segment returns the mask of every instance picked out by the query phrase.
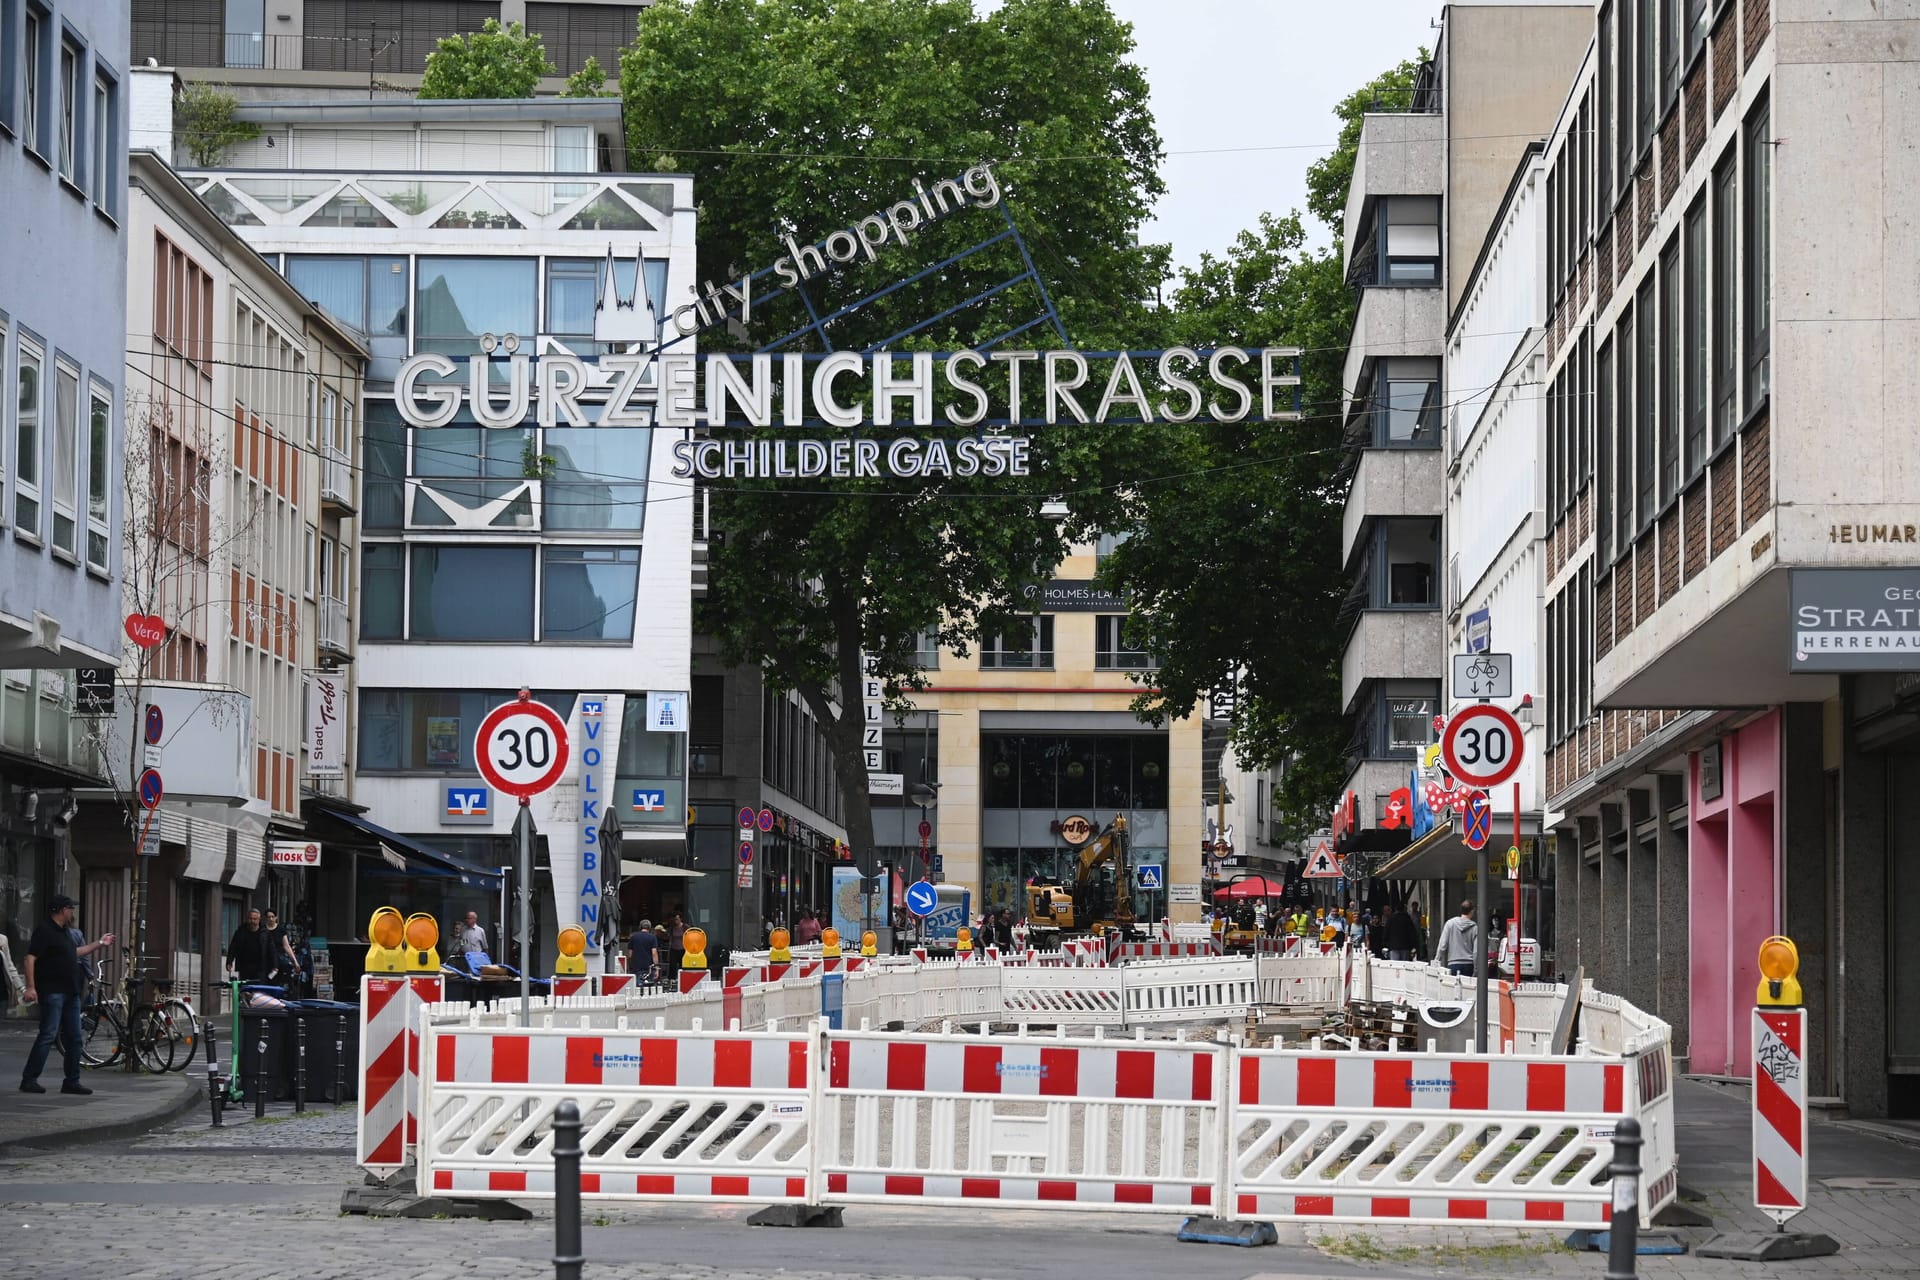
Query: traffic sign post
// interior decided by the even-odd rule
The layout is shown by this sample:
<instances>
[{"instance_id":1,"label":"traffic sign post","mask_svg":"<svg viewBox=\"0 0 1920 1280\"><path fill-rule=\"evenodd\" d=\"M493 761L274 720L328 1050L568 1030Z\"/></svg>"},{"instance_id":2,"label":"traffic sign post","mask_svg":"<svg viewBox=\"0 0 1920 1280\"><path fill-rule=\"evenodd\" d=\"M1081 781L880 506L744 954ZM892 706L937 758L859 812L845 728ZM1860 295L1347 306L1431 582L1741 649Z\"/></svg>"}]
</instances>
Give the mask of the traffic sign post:
<instances>
[{"instance_id":1,"label":"traffic sign post","mask_svg":"<svg viewBox=\"0 0 1920 1280\"><path fill-rule=\"evenodd\" d=\"M1483 849L1490 838L1492 817L1490 801L1484 792L1475 792L1469 800L1464 816L1462 839L1468 848L1477 851Z\"/></svg>"},{"instance_id":2,"label":"traffic sign post","mask_svg":"<svg viewBox=\"0 0 1920 1280\"><path fill-rule=\"evenodd\" d=\"M137 784L137 791L139 802L144 809L151 810L159 805L164 795L163 781L160 772L153 768L147 768L140 775Z\"/></svg>"},{"instance_id":3,"label":"traffic sign post","mask_svg":"<svg viewBox=\"0 0 1920 1280\"><path fill-rule=\"evenodd\" d=\"M1517 773L1525 752L1525 739L1519 723L1510 712L1490 704L1476 704L1465 708L1449 719L1441 741L1442 757L1447 769L1459 783L1486 789L1508 780Z\"/></svg>"},{"instance_id":4,"label":"traffic sign post","mask_svg":"<svg viewBox=\"0 0 1920 1280\"><path fill-rule=\"evenodd\" d=\"M1136 885L1140 890L1160 891L1164 885L1163 868L1161 864L1138 864L1136 868Z\"/></svg>"},{"instance_id":5,"label":"traffic sign post","mask_svg":"<svg viewBox=\"0 0 1920 1280\"><path fill-rule=\"evenodd\" d=\"M568 733L563 719L545 704L532 700L528 691L522 690L517 700L494 708L481 722L475 738L475 761L482 778L495 789L519 799L523 805L555 785L563 775L569 756Z\"/></svg>"},{"instance_id":6,"label":"traffic sign post","mask_svg":"<svg viewBox=\"0 0 1920 1280\"><path fill-rule=\"evenodd\" d=\"M937 894L933 885L923 879L908 887L905 893L905 904L909 912L918 917L923 918L931 914L937 906Z\"/></svg>"},{"instance_id":7,"label":"traffic sign post","mask_svg":"<svg viewBox=\"0 0 1920 1280\"><path fill-rule=\"evenodd\" d=\"M1453 693L1456 699L1504 699L1512 697L1513 654L1465 653L1452 656Z\"/></svg>"},{"instance_id":8,"label":"traffic sign post","mask_svg":"<svg viewBox=\"0 0 1920 1280\"><path fill-rule=\"evenodd\" d=\"M1322 842L1309 860L1307 868L1303 874L1303 878L1316 878L1337 879L1342 877L1341 861L1328 843Z\"/></svg>"}]
</instances>

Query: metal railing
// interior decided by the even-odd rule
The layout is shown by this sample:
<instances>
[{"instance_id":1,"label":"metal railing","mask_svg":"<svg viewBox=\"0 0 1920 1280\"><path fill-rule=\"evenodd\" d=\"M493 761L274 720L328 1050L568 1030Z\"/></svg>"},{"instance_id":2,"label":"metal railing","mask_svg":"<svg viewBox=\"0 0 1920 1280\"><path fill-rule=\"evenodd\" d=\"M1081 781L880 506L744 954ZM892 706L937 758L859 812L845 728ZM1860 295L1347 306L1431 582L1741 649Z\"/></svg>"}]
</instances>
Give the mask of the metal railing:
<instances>
[{"instance_id":1,"label":"metal railing","mask_svg":"<svg viewBox=\"0 0 1920 1280\"><path fill-rule=\"evenodd\" d=\"M317 632L317 644L321 650L344 654L349 653L350 623L346 601L323 595L319 600L319 624Z\"/></svg>"},{"instance_id":2,"label":"metal railing","mask_svg":"<svg viewBox=\"0 0 1920 1280\"><path fill-rule=\"evenodd\" d=\"M320 493L322 501L332 503L348 510L354 509L353 478L351 464L345 453L332 444L324 446L321 462Z\"/></svg>"}]
</instances>

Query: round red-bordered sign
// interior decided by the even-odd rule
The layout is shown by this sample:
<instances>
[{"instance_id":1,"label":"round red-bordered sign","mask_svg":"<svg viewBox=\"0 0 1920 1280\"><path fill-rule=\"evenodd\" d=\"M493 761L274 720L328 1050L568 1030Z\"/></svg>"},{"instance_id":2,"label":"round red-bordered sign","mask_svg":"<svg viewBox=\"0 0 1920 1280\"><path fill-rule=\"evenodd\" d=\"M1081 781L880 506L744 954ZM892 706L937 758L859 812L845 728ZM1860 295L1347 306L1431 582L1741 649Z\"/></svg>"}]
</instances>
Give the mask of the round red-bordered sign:
<instances>
[{"instance_id":1,"label":"round red-bordered sign","mask_svg":"<svg viewBox=\"0 0 1920 1280\"><path fill-rule=\"evenodd\" d=\"M562 718L544 703L524 698L494 708L482 721L474 741L475 761L482 778L495 789L524 801L553 787L563 774L569 758L569 736Z\"/></svg>"},{"instance_id":2,"label":"round red-bordered sign","mask_svg":"<svg viewBox=\"0 0 1920 1280\"><path fill-rule=\"evenodd\" d=\"M1458 782L1473 787L1487 788L1512 779L1524 757L1525 741L1520 725L1511 713L1491 704L1473 704L1461 710L1448 722L1441 741L1443 764Z\"/></svg>"}]
</instances>

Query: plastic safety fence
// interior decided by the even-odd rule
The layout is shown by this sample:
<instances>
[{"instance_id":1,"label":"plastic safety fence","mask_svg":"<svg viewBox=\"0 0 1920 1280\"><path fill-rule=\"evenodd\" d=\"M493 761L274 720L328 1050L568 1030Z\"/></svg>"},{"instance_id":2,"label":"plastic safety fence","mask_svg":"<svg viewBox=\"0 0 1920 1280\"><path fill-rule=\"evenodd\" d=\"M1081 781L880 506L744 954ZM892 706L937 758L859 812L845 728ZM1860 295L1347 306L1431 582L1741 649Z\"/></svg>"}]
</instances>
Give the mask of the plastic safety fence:
<instances>
[{"instance_id":1,"label":"plastic safety fence","mask_svg":"<svg viewBox=\"0 0 1920 1280\"><path fill-rule=\"evenodd\" d=\"M356 1144L357 1163L370 1170L391 1169L402 1166L416 1138L419 1090L419 1039L427 1007L443 999L443 981L438 975L364 975L360 1011L360 1086Z\"/></svg>"},{"instance_id":2,"label":"plastic safety fence","mask_svg":"<svg viewBox=\"0 0 1920 1280\"><path fill-rule=\"evenodd\" d=\"M824 1202L837 1203L909 1201L956 1206L983 1203L1189 1213L1214 1206L1225 1057L1216 1047L1167 1042L830 1033L827 1038L828 1074L816 1132Z\"/></svg>"},{"instance_id":3,"label":"plastic safety fence","mask_svg":"<svg viewBox=\"0 0 1920 1280\"><path fill-rule=\"evenodd\" d=\"M1606 1227L1611 1193L1612 1123L1632 1106L1630 1064L1602 1059L1528 1059L1515 1056L1336 1053L1242 1050L1235 1054L1235 1091L1231 1115L1233 1217L1359 1222L1551 1224Z\"/></svg>"},{"instance_id":4,"label":"plastic safety fence","mask_svg":"<svg viewBox=\"0 0 1920 1280\"><path fill-rule=\"evenodd\" d=\"M562 1099L575 1099L582 1112L581 1192L587 1197L793 1202L806 1200L809 1186L809 1035L642 1031L602 1034L552 1029L455 1028L433 1029L422 1104L426 1120L419 1149L419 1192L485 1197L553 1194L552 1111Z\"/></svg>"},{"instance_id":5,"label":"plastic safety fence","mask_svg":"<svg viewBox=\"0 0 1920 1280\"><path fill-rule=\"evenodd\" d=\"M1646 1221L1677 1198L1679 1173L1674 1109L1672 1059L1670 1040L1663 1023L1659 1029L1649 1032L1628 1058L1637 1091L1637 1117L1641 1126L1643 1144L1641 1152L1640 1209L1642 1221Z\"/></svg>"}]
</instances>

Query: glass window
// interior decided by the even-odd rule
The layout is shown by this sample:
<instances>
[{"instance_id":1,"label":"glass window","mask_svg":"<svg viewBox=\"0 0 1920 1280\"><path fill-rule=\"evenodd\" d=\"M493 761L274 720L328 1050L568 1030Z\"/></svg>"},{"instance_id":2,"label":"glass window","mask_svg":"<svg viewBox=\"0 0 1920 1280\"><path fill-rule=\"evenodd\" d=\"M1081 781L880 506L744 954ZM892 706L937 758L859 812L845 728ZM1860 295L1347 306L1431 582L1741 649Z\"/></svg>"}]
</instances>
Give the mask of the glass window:
<instances>
[{"instance_id":1,"label":"glass window","mask_svg":"<svg viewBox=\"0 0 1920 1280\"><path fill-rule=\"evenodd\" d=\"M589 173L595 170L593 138L590 128L577 126L562 126L554 128L554 171L558 173Z\"/></svg>"},{"instance_id":2,"label":"glass window","mask_svg":"<svg viewBox=\"0 0 1920 1280\"><path fill-rule=\"evenodd\" d=\"M1018 625L1006 632L984 640L981 646L980 663L981 669L1050 669L1053 665L1054 616L1040 614L1027 628Z\"/></svg>"},{"instance_id":3,"label":"glass window","mask_svg":"<svg viewBox=\"0 0 1920 1280\"><path fill-rule=\"evenodd\" d=\"M91 137L93 138L91 189L96 206L110 215L118 215L118 203L112 181L114 174L113 157L117 154L118 124L118 83L105 73L96 73Z\"/></svg>"},{"instance_id":4,"label":"glass window","mask_svg":"<svg viewBox=\"0 0 1920 1280\"><path fill-rule=\"evenodd\" d=\"M1680 461L1679 454L1682 352L1679 338L1681 315L1680 244L1674 236L1660 258L1661 321L1659 336L1660 385L1659 396L1657 466L1658 504L1662 510L1677 491Z\"/></svg>"},{"instance_id":5,"label":"glass window","mask_svg":"<svg viewBox=\"0 0 1920 1280\"><path fill-rule=\"evenodd\" d=\"M287 256L285 275L300 293L364 338L374 359L369 370L369 379L391 379L405 356L408 315L407 258L400 256Z\"/></svg>"},{"instance_id":6,"label":"glass window","mask_svg":"<svg viewBox=\"0 0 1920 1280\"><path fill-rule=\"evenodd\" d=\"M565 340L570 348L582 355L598 349L591 346L604 294L606 305L624 307L640 305L635 291L636 260L632 256L614 261L612 288L606 287L607 259L548 259L546 332ZM654 317L664 319L666 312L667 262L650 259L645 263L648 298Z\"/></svg>"},{"instance_id":7,"label":"glass window","mask_svg":"<svg viewBox=\"0 0 1920 1280\"><path fill-rule=\"evenodd\" d=\"M1622 313L1615 342L1617 374L1614 414L1615 545L1617 553L1624 553L1631 542L1634 510L1633 463L1634 428L1633 423L1635 380L1634 314L1628 309Z\"/></svg>"},{"instance_id":8,"label":"glass window","mask_svg":"<svg viewBox=\"0 0 1920 1280\"><path fill-rule=\"evenodd\" d=\"M14 520L17 531L36 538L40 536L39 486L41 474L41 423L43 355L23 340L18 347L17 370L15 480L15 505Z\"/></svg>"},{"instance_id":9,"label":"glass window","mask_svg":"<svg viewBox=\"0 0 1920 1280\"><path fill-rule=\"evenodd\" d=\"M410 544L409 551L409 637L414 640L527 642L533 639L534 571L533 548L484 545Z\"/></svg>"},{"instance_id":10,"label":"glass window","mask_svg":"<svg viewBox=\"0 0 1920 1280\"><path fill-rule=\"evenodd\" d=\"M1103 615L1096 618L1096 648L1095 663L1096 669L1146 669L1154 665L1150 655L1144 650L1127 644L1125 615Z\"/></svg>"},{"instance_id":11,"label":"glass window","mask_svg":"<svg viewBox=\"0 0 1920 1280\"><path fill-rule=\"evenodd\" d=\"M1382 283L1392 285L1433 285L1438 283L1440 243L1439 201L1432 197L1397 197L1386 199L1382 213Z\"/></svg>"},{"instance_id":12,"label":"glass window","mask_svg":"<svg viewBox=\"0 0 1920 1280\"><path fill-rule=\"evenodd\" d=\"M495 707L516 698L517 691L361 689L357 745L357 767L371 771L440 773L474 773L473 739L483 718ZM536 690L532 696L565 718L571 715L575 694Z\"/></svg>"},{"instance_id":13,"label":"glass window","mask_svg":"<svg viewBox=\"0 0 1920 1280\"><path fill-rule=\"evenodd\" d=\"M917 637L914 664L917 668L927 670L937 670L940 664L940 644L938 628L931 628L919 633Z\"/></svg>"},{"instance_id":14,"label":"glass window","mask_svg":"<svg viewBox=\"0 0 1920 1280\"><path fill-rule=\"evenodd\" d=\"M538 292L534 259L422 257L418 261L416 291L416 351L456 355L480 354L479 337L486 333L530 338L536 333Z\"/></svg>"},{"instance_id":15,"label":"glass window","mask_svg":"<svg viewBox=\"0 0 1920 1280\"><path fill-rule=\"evenodd\" d=\"M1746 165L1744 269L1743 274L1745 361L1745 411L1750 414L1768 394L1770 342L1770 207L1771 142L1769 108L1764 102L1746 122L1743 141Z\"/></svg>"},{"instance_id":16,"label":"glass window","mask_svg":"<svg viewBox=\"0 0 1920 1280\"><path fill-rule=\"evenodd\" d=\"M1678 93L1681 48L1683 43L1683 0L1660 0L1661 42L1661 108L1663 112L1673 104Z\"/></svg>"},{"instance_id":17,"label":"glass window","mask_svg":"<svg viewBox=\"0 0 1920 1280\"><path fill-rule=\"evenodd\" d=\"M1713 444L1715 448L1731 437L1739 415L1736 342L1738 332L1735 263L1738 209L1737 172L1732 155L1725 158L1713 174L1713 341L1714 399Z\"/></svg>"},{"instance_id":18,"label":"glass window","mask_svg":"<svg viewBox=\"0 0 1920 1280\"><path fill-rule=\"evenodd\" d=\"M1383 361L1379 387L1379 419L1376 442L1382 445L1438 446L1440 442L1439 419L1439 385L1437 361L1393 359Z\"/></svg>"},{"instance_id":19,"label":"glass window","mask_svg":"<svg viewBox=\"0 0 1920 1280\"><path fill-rule=\"evenodd\" d=\"M541 637L546 642L630 641L633 635L640 549L636 547L550 546L543 549L542 611Z\"/></svg>"},{"instance_id":20,"label":"glass window","mask_svg":"<svg viewBox=\"0 0 1920 1280\"><path fill-rule=\"evenodd\" d=\"M77 555L77 528L75 508L78 488L78 454L80 433L79 376L77 371L63 364L56 364L56 400L52 433L54 449L51 503L53 514L52 544L58 550Z\"/></svg>"},{"instance_id":21,"label":"glass window","mask_svg":"<svg viewBox=\"0 0 1920 1280\"><path fill-rule=\"evenodd\" d=\"M1636 528L1644 528L1655 515L1656 472L1655 427L1655 400L1658 315L1655 309L1656 279L1651 271L1637 294L1636 309L1639 320L1636 353L1636 380L1634 404L1634 424Z\"/></svg>"},{"instance_id":22,"label":"glass window","mask_svg":"<svg viewBox=\"0 0 1920 1280\"><path fill-rule=\"evenodd\" d=\"M79 177L78 166L79 126L83 108L80 98L80 51L72 44L62 41L60 53L60 83L58 157L59 171L68 181L77 183Z\"/></svg>"},{"instance_id":23,"label":"glass window","mask_svg":"<svg viewBox=\"0 0 1920 1280\"><path fill-rule=\"evenodd\" d=\"M438 428L417 428L412 431L412 464L410 474L415 476L502 479L526 479L535 435L532 428L510 428L492 429L456 424Z\"/></svg>"},{"instance_id":24,"label":"glass window","mask_svg":"<svg viewBox=\"0 0 1920 1280\"><path fill-rule=\"evenodd\" d=\"M30 3L26 10L24 25L23 88L24 110L22 120L22 134L28 147L44 154L47 148L41 134L43 118L43 78L45 64L48 16Z\"/></svg>"},{"instance_id":25,"label":"glass window","mask_svg":"<svg viewBox=\"0 0 1920 1280\"><path fill-rule=\"evenodd\" d=\"M1433 720L1436 713L1437 697L1430 696L1388 697L1385 703L1386 729L1386 748L1389 753L1420 751L1434 742Z\"/></svg>"},{"instance_id":26,"label":"glass window","mask_svg":"<svg viewBox=\"0 0 1920 1280\"><path fill-rule=\"evenodd\" d=\"M1614 348L1610 340L1602 345L1596 360L1594 417L1595 421L1597 470L1593 524L1596 542L1596 556L1604 564L1610 555L1613 526L1613 457L1615 448L1614 391Z\"/></svg>"},{"instance_id":27,"label":"glass window","mask_svg":"<svg viewBox=\"0 0 1920 1280\"><path fill-rule=\"evenodd\" d=\"M361 610L361 636L364 641L404 639L405 546L399 543L368 543L362 549Z\"/></svg>"},{"instance_id":28,"label":"glass window","mask_svg":"<svg viewBox=\"0 0 1920 1280\"><path fill-rule=\"evenodd\" d=\"M399 529L403 527L404 501L404 480L407 470L407 429L400 419L397 409L391 401L368 401L362 483L362 520L368 529Z\"/></svg>"},{"instance_id":29,"label":"glass window","mask_svg":"<svg viewBox=\"0 0 1920 1280\"><path fill-rule=\"evenodd\" d=\"M544 454L553 461L544 467L547 480L543 502L547 529L639 531L644 525L652 430L632 427L596 427L592 428L555 428L545 432Z\"/></svg>"},{"instance_id":30,"label":"glass window","mask_svg":"<svg viewBox=\"0 0 1920 1280\"><path fill-rule=\"evenodd\" d=\"M264 0L225 0L225 66L231 68L258 68L264 66Z\"/></svg>"},{"instance_id":31,"label":"glass window","mask_svg":"<svg viewBox=\"0 0 1920 1280\"><path fill-rule=\"evenodd\" d=\"M1683 231L1684 251L1683 319L1684 367L1683 373L1684 427L1683 475L1689 480L1704 466L1706 453L1707 395L1706 236L1704 199L1697 199L1686 214Z\"/></svg>"},{"instance_id":32,"label":"glass window","mask_svg":"<svg viewBox=\"0 0 1920 1280\"><path fill-rule=\"evenodd\" d=\"M89 564L102 570L108 569L110 529L110 495L112 456L111 393L96 384L90 388L87 500L87 520L88 524L86 558Z\"/></svg>"},{"instance_id":33,"label":"glass window","mask_svg":"<svg viewBox=\"0 0 1920 1280\"><path fill-rule=\"evenodd\" d=\"M1379 553L1375 562L1386 566L1384 589L1384 598L1378 601L1378 606L1428 608L1439 604L1436 593L1439 546L1439 522L1426 520L1382 521L1377 533Z\"/></svg>"}]
</instances>

